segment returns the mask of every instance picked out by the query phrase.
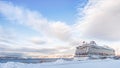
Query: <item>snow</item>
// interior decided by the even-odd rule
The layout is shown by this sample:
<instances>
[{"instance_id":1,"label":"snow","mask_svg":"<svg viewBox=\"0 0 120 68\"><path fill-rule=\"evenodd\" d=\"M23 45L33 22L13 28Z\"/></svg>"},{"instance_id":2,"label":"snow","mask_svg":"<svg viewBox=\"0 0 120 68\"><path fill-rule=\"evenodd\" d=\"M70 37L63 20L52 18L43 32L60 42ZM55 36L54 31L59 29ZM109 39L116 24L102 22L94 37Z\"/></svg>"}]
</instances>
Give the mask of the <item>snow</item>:
<instances>
[{"instance_id":1,"label":"snow","mask_svg":"<svg viewBox=\"0 0 120 68\"><path fill-rule=\"evenodd\" d=\"M62 59L60 59L56 61L53 63L60 64L58 63L63 63L68 62Z\"/></svg>"},{"instance_id":2,"label":"snow","mask_svg":"<svg viewBox=\"0 0 120 68\"><path fill-rule=\"evenodd\" d=\"M102 60L92 60L78 61L66 61L61 59L59 60L55 61L57 62L45 63L40 63L32 64L31 62L31 64L14 62L0 63L0 68L120 68L120 60L114 60L110 59Z\"/></svg>"}]
</instances>

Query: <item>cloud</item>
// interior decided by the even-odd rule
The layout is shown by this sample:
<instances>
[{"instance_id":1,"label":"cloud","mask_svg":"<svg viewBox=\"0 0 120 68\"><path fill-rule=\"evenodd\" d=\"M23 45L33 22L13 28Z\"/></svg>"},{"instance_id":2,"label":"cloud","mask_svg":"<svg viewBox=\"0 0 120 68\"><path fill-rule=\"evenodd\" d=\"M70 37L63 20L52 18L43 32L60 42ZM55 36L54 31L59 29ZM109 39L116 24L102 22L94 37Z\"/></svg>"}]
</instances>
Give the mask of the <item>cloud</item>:
<instances>
[{"instance_id":1,"label":"cloud","mask_svg":"<svg viewBox=\"0 0 120 68\"><path fill-rule=\"evenodd\" d=\"M16 37L17 38L19 37L11 35L13 33L14 35L14 32L10 33L12 32L8 30L10 29L5 29L5 28L1 26L0 31L0 36L1 34L0 39L0 56L4 56L15 57L38 57L42 55L49 55L53 54L51 55L60 54L58 55L66 53L66 54L70 53L66 51L70 51L72 50L68 47L62 47L64 46L58 47L53 47L50 45L58 45L55 40L52 40L52 41L47 38L47 39L43 37L37 37L39 36L31 37L30 37L26 40L17 41ZM61 45L60 43L59 45Z\"/></svg>"},{"instance_id":2,"label":"cloud","mask_svg":"<svg viewBox=\"0 0 120 68\"><path fill-rule=\"evenodd\" d=\"M14 41L16 40L15 36L16 38L15 33L12 33L14 32L10 29L5 29L4 27L0 26L0 43L4 44L2 43L11 44L15 44L15 42Z\"/></svg>"},{"instance_id":3,"label":"cloud","mask_svg":"<svg viewBox=\"0 0 120 68\"><path fill-rule=\"evenodd\" d=\"M70 39L71 35L71 30L70 26L62 22L58 21L49 21L45 18L39 13L37 11L33 11L22 7L18 7L18 6L12 4L12 3L0 1L0 13L13 23L21 24L22 25L27 26L41 33L46 36L53 38L56 38L63 41L68 41L66 40Z\"/></svg>"},{"instance_id":4,"label":"cloud","mask_svg":"<svg viewBox=\"0 0 120 68\"><path fill-rule=\"evenodd\" d=\"M80 17L79 25L78 23L76 28L80 30L81 31L83 36L94 38L105 40L120 40L120 25L119 27L120 23L120 6L119 8L120 4L120 0L89 0L88 4L87 4L82 12L80 10L80 13L84 14L84 18L83 16L82 21Z\"/></svg>"},{"instance_id":5,"label":"cloud","mask_svg":"<svg viewBox=\"0 0 120 68\"><path fill-rule=\"evenodd\" d=\"M59 43L58 41L54 40L51 41L51 39L50 41L48 37L47 39L43 37L34 36L36 37L30 37L26 39L22 40L17 38L19 37L16 37L20 35L15 36L11 35L15 33L13 31L12 33L9 29L5 29L5 28L1 26L0 33L1 37L0 35L0 56L4 56L19 57L38 57L42 55L51 55L51 54L53 55L58 54L56 55L60 54L59 55L66 53L64 54L68 54L70 53L71 49L69 47L65 48L67 47L63 47L63 44L64 43ZM62 45L61 47L55 47L58 45ZM67 46L68 45L64 44L65 45ZM69 52L67 52L68 50ZM18 41L19 40L21 41Z\"/></svg>"},{"instance_id":6,"label":"cloud","mask_svg":"<svg viewBox=\"0 0 120 68\"><path fill-rule=\"evenodd\" d=\"M40 45L48 43L47 42L47 40L42 39L44 38L37 37L34 37L28 41L31 42L37 45Z\"/></svg>"},{"instance_id":7,"label":"cloud","mask_svg":"<svg viewBox=\"0 0 120 68\"><path fill-rule=\"evenodd\" d=\"M51 29L51 33L49 33L65 41L66 40L70 40L72 35L72 28L64 23L59 21L57 22L55 22L50 25Z\"/></svg>"},{"instance_id":8,"label":"cloud","mask_svg":"<svg viewBox=\"0 0 120 68\"><path fill-rule=\"evenodd\" d=\"M31 48L27 47L19 48L14 48L10 47L0 46L0 51L1 49L0 54L0 56L4 56L17 57L25 57L30 56L28 57L32 56L31 57L35 56L38 57L44 55L57 55L55 54L59 55L70 54L74 52L73 50L75 50L73 48L69 47L61 47L47 48ZM34 55L33 56L33 54L34 54Z\"/></svg>"},{"instance_id":9,"label":"cloud","mask_svg":"<svg viewBox=\"0 0 120 68\"><path fill-rule=\"evenodd\" d=\"M0 47L2 48L0 49L4 49L3 53L5 52L7 56L7 53L12 52L9 54L14 53L17 53L15 52L22 54L24 55L22 56L29 56L27 55L32 56L34 53L34 56L46 55L55 54L63 54L63 52L66 52L67 55L67 49L68 51L70 50L71 52L71 49L68 50L68 49L59 48L59 49L55 47L61 45L63 46L66 45L67 47L66 43L62 42L64 41L66 42L70 40L72 36L72 30L71 26L70 26L66 24L64 23L66 22L56 21L49 21L38 12L36 11L30 10L26 8L21 7L11 4L13 3L2 1L0 1L0 14L2 14L8 21L9 19L9 22L22 25L33 29L40 33L41 35L42 33L42 37L36 37L31 39L31 37L26 40L24 39L25 40L18 39L20 40L22 40L17 43L18 44L12 44L16 42L12 42L11 44L10 38L6 39L6 38L1 39L1 42L5 44L0 45L1 46L6 45L8 46L12 46L8 48L3 47L5 48ZM15 37L17 38L20 36L18 35ZM55 48L48 48L50 47L54 47ZM5 32L1 32L4 34L5 34ZM14 46L15 46L17 47L12 47ZM6 27L5 29L7 29ZM4 29L3 31L5 31ZM8 35L10 35L9 33ZM7 36L6 34L5 36ZM13 55L15 54L11 54ZM40 45L42 46L39 46ZM47 48L44 48L45 47Z\"/></svg>"},{"instance_id":10,"label":"cloud","mask_svg":"<svg viewBox=\"0 0 120 68\"><path fill-rule=\"evenodd\" d=\"M17 53L13 52L15 53L11 52L0 52L0 56L13 57L24 57L24 54L22 53Z\"/></svg>"}]
</instances>

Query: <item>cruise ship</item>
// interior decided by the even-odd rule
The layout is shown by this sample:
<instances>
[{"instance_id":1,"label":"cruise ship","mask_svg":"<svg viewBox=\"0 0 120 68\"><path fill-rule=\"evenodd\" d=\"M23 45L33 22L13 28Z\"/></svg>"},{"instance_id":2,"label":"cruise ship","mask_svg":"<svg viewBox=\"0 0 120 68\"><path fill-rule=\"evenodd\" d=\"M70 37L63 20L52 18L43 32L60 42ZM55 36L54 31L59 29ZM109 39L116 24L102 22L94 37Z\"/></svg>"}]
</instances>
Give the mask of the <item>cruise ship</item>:
<instances>
[{"instance_id":1,"label":"cruise ship","mask_svg":"<svg viewBox=\"0 0 120 68\"><path fill-rule=\"evenodd\" d=\"M82 44L77 47L76 48L75 54L74 58L78 60L92 59L103 58L108 58L109 57L110 58L115 56L115 50L107 46L99 46L94 42L96 41L90 41L90 43L86 43L85 40Z\"/></svg>"}]
</instances>

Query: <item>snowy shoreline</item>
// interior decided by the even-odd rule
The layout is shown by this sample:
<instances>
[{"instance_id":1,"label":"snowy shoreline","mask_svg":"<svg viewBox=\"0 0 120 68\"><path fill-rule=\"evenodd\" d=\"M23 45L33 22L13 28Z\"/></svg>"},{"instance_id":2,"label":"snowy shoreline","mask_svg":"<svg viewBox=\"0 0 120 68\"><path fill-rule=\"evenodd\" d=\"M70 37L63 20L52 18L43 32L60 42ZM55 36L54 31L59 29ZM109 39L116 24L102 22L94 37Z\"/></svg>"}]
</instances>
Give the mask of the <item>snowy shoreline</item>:
<instances>
[{"instance_id":1,"label":"snowy shoreline","mask_svg":"<svg viewBox=\"0 0 120 68\"><path fill-rule=\"evenodd\" d=\"M73 68L119 68L120 66L119 62L120 64L120 60L117 60L107 59L105 60L92 60L78 61L69 61L59 60L55 62L47 63L40 63L42 64L38 63L34 64L30 63L31 64L24 63L14 62L0 63L0 68L68 68L66 67Z\"/></svg>"}]
</instances>

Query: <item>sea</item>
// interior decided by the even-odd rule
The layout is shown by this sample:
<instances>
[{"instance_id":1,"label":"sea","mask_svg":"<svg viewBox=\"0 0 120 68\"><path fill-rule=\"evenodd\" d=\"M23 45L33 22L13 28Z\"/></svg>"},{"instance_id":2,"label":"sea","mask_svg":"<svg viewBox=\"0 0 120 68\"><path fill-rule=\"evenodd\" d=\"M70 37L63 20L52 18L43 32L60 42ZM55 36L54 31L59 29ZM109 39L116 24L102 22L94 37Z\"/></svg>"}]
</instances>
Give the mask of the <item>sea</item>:
<instances>
[{"instance_id":1,"label":"sea","mask_svg":"<svg viewBox=\"0 0 120 68\"><path fill-rule=\"evenodd\" d=\"M71 58L39 58L35 59L33 58L21 59L12 59L14 58L10 59L6 58L7 59L1 59L0 57L0 63L15 62L28 63L41 63L50 62L54 62L60 59L67 60L65 61L70 61L74 59Z\"/></svg>"}]
</instances>

